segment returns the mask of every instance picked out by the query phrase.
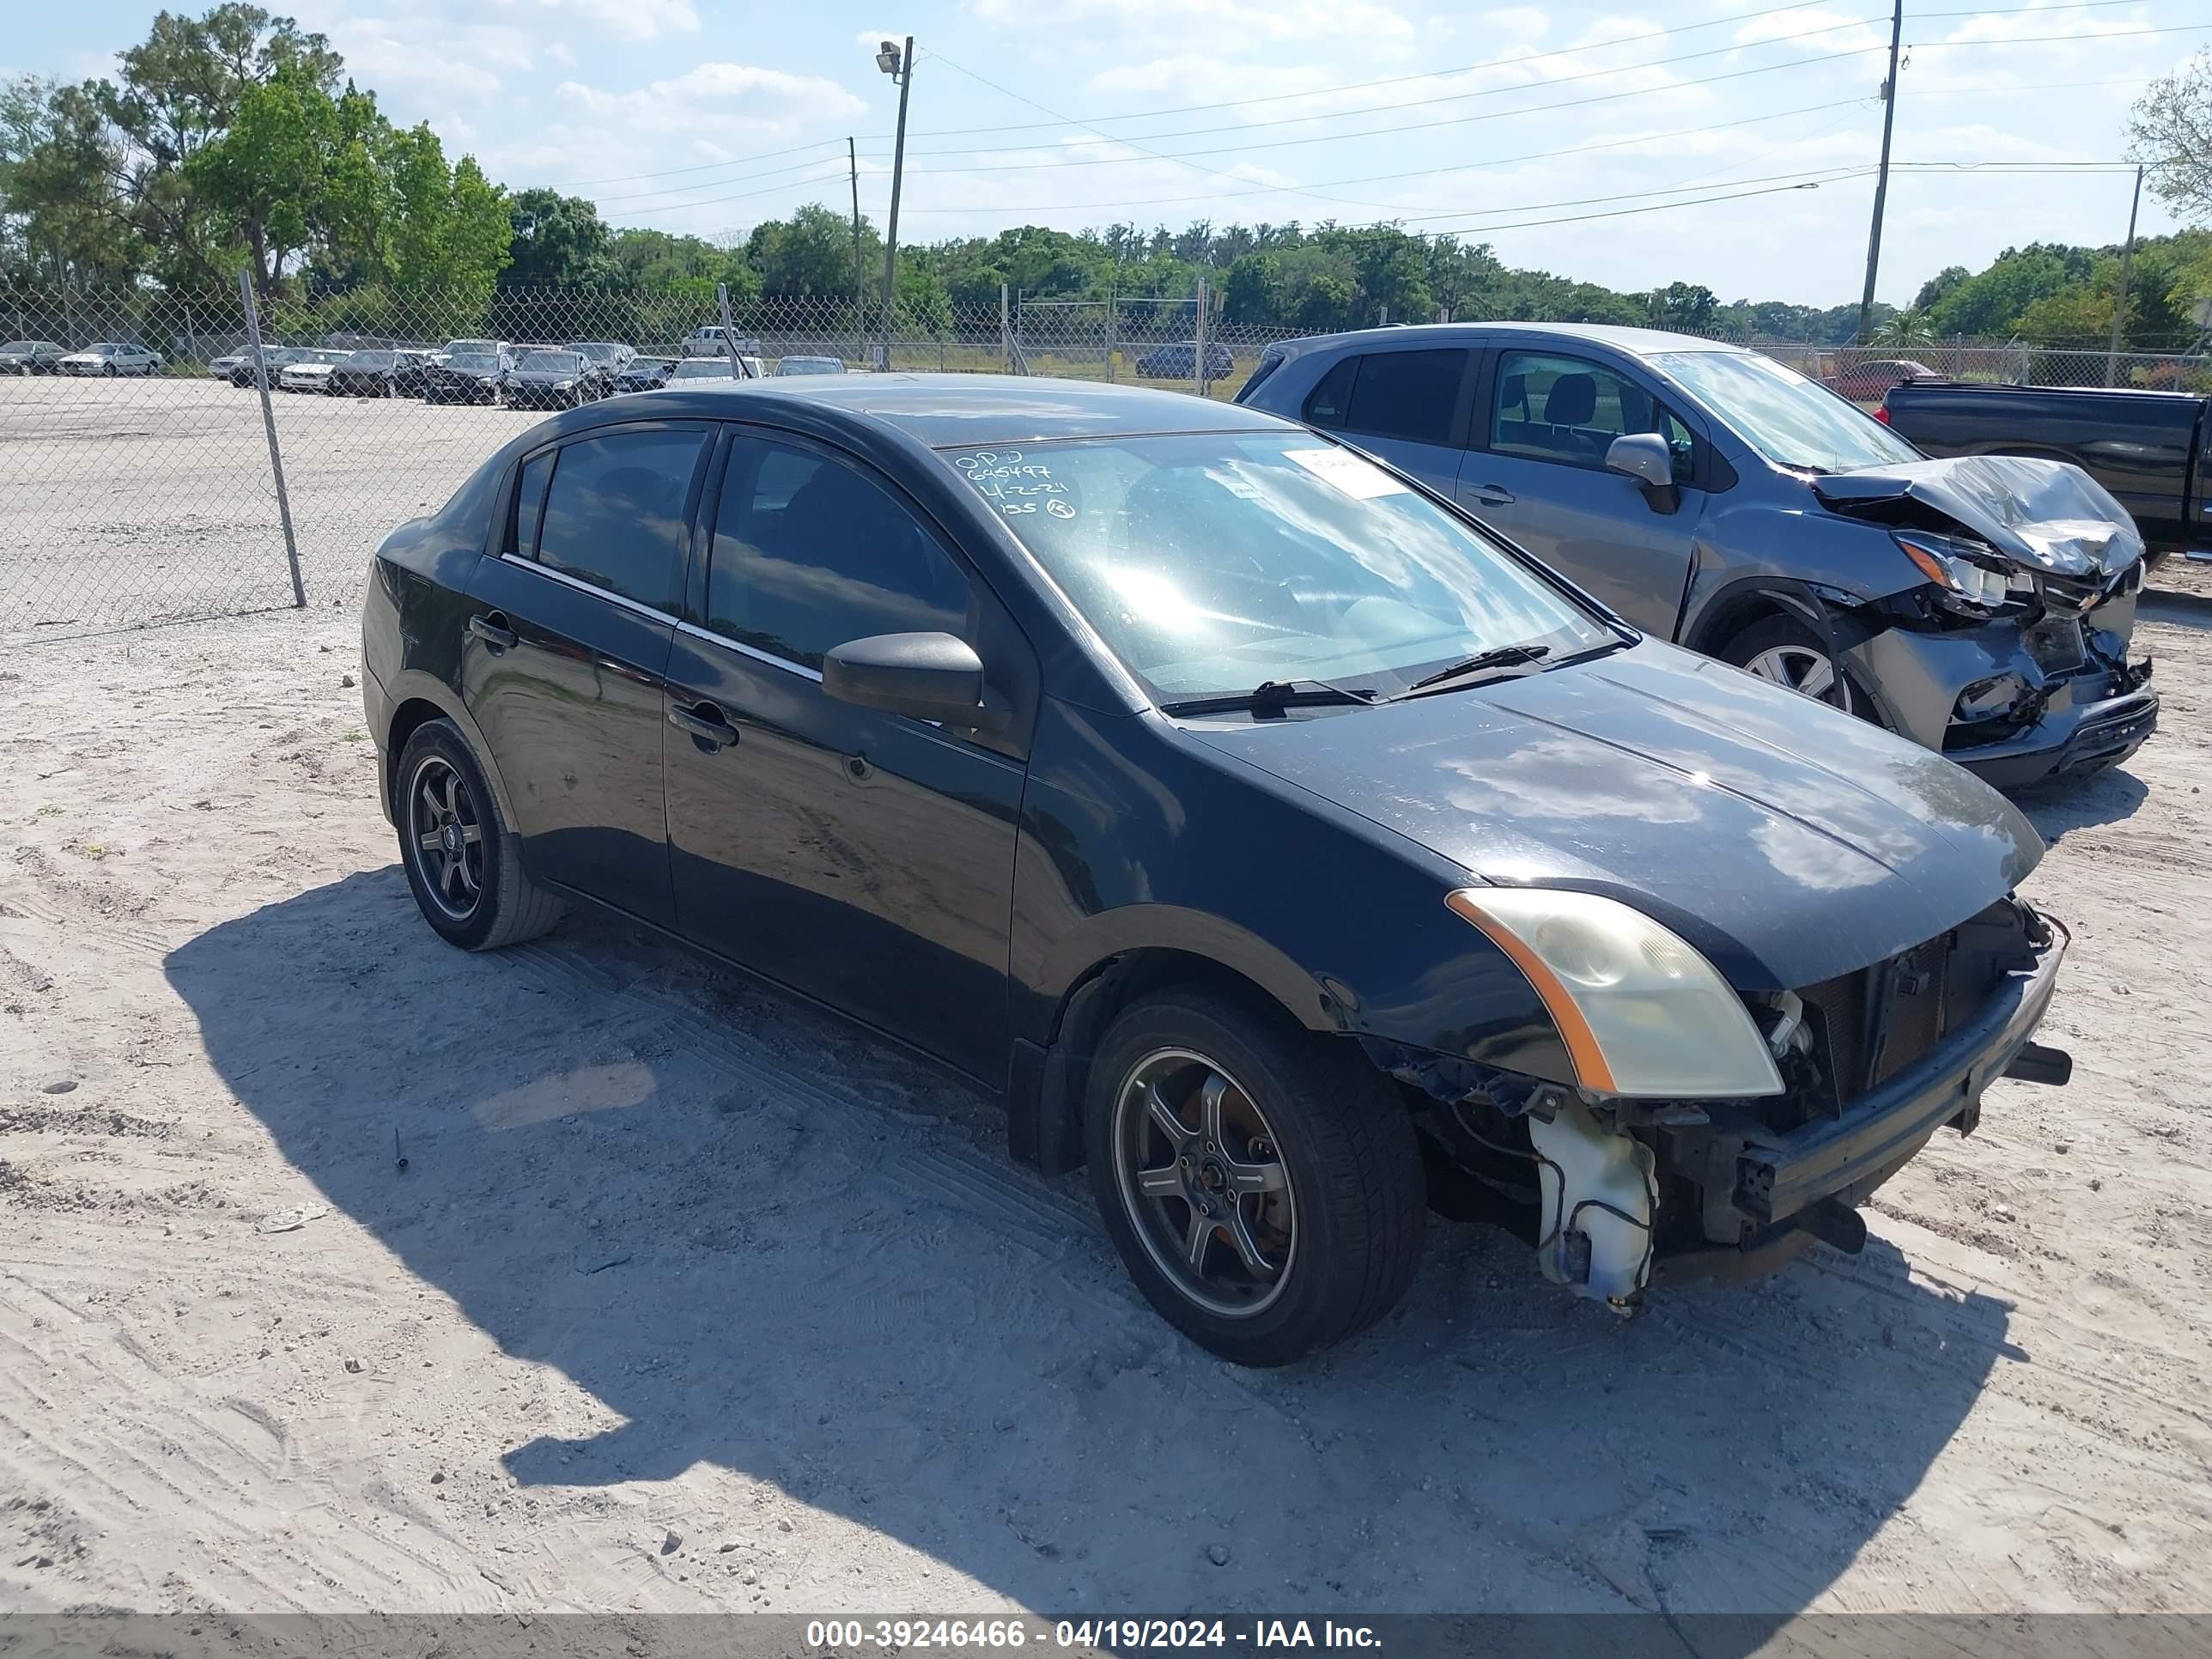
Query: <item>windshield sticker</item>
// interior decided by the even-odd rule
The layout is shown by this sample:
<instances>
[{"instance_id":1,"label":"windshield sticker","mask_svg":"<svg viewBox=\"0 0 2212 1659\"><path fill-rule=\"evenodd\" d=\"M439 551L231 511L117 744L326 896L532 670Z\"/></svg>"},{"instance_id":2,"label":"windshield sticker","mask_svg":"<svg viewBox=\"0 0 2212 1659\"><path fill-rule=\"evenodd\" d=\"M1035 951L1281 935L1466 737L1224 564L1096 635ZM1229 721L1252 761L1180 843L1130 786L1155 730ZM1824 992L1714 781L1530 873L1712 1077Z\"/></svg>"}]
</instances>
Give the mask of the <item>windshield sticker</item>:
<instances>
[{"instance_id":1,"label":"windshield sticker","mask_svg":"<svg viewBox=\"0 0 2212 1659\"><path fill-rule=\"evenodd\" d=\"M1346 449L1333 447L1285 451L1285 458L1352 497L1361 500L1409 492L1409 487L1372 463Z\"/></svg>"},{"instance_id":2,"label":"windshield sticker","mask_svg":"<svg viewBox=\"0 0 2212 1659\"><path fill-rule=\"evenodd\" d=\"M1054 478L1048 465L1026 459L1017 450L988 450L953 457L953 465L1004 516L1018 517L1037 514L1041 507L1054 518L1071 520L1078 515L1066 484Z\"/></svg>"}]
</instances>

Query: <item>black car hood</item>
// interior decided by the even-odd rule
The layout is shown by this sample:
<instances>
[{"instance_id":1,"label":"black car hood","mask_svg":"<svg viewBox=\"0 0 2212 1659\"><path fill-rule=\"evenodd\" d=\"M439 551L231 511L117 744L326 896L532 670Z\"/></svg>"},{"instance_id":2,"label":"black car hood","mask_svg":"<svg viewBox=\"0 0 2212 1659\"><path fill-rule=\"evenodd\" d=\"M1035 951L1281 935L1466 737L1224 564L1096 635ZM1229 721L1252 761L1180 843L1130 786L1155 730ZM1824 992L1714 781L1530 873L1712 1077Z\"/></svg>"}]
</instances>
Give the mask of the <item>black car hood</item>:
<instances>
[{"instance_id":1,"label":"black car hood","mask_svg":"<svg viewBox=\"0 0 2212 1659\"><path fill-rule=\"evenodd\" d=\"M2127 510L2086 471L2070 463L2017 456L1987 455L1935 459L1820 476L1811 480L1814 494L1832 510L1856 516L1905 500L1930 509L2028 567L2075 578L2115 575L2142 557L2144 544Z\"/></svg>"},{"instance_id":2,"label":"black car hood","mask_svg":"<svg viewBox=\"0 0 2212 1659\"><path fill-rule=\"evenodd\" d=\"M1562 886L1607 894L1633 904L1695 943L1742 991L1796 988L1875 963L1964 921L2013 889L2039 860L2043 846L2024 817L2000 795L1938 755L1728 666L1655 641L1601 659L1498 683L1367 708L1328 708L1275 720L1184 721L1185 734L1385 826L1493 884Z\"/></svg>"}]
</instances>

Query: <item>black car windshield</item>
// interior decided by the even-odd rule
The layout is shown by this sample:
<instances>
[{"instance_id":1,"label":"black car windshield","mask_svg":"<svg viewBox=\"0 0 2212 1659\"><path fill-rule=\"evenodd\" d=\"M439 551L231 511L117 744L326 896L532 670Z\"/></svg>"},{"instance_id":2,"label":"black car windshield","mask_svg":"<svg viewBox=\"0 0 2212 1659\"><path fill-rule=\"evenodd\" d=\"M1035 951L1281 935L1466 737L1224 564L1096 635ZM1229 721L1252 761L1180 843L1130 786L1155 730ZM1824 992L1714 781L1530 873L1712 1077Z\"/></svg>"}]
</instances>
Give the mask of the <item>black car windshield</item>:
<instances>
[{"instance_id":1,"label":"black car windshield","mask_svg":"<svg viewBox=\"0 0 2212 1659\"><path fill-rule=\"evenodd\" d=\"M1391 696L1438 668L1503 647L1541 645L1552 662L1614 641L1614 631L1522 562L1371 461L1300 432L1145 436L944 452L946 458L1046 568L1116 655L1162 701L1248 691L1267 681L1322 680Z\"/></svg>"},{"instance_id":2,"label":"black car windshield","mask_svg":"<svg viewBox=\"0 0 2212 1659\"><path fill-rule=\"evenodd\" d=\"M356 351L345 360L345 367L363 369L381 369L392 367L395 360L392 352L379 350Z\"/></svg>"},{"instance_id":3,"label":"black car windshield","mask_svg":"<svg viewBox=\"0 0 2212 1659\"><path fill-rule=\"evenodd\" d=\"M459 372L476 374L495 373L499 366L496 359L489 356L467 355L457 355L448 358L447 366Z\"/></svg>"},{"instance_id":4,"label":"black car windshield","mask_svg":"<svg viewBox=\"0 0 2212 1659\"><path fill-rule=\"evenodd\" d=\"M1660 354L1652 360L1655 367L1687 391L1706 410L1770 461L1783 466L1826 472L1918 460L1921 453L1884 424L1834 393L1757 352L1686 351Z\"/></svg>"},{"instance_id":5,"label":"black car windshield","mask_svg":"<svg viewBox=\"0 0 2212 1659\"><path fill-rule=\"evenodd\" d=\"M590 343L578 344L569 349L576 354L597 361L611 360L620 355L620 347L611 343Z\"/></svg>"},{"instance_id":6,"label":"black car windshield","mask_svg":"<svg viewBox=\"0 0 2212 1659\"><path fill-rule=\"evenodd\" d=\"M574 373L580 368L582 360L577 354L565 351L538 351L526 354L519 366L521 370L530 371Z\"/></svg>"}]
</instances>

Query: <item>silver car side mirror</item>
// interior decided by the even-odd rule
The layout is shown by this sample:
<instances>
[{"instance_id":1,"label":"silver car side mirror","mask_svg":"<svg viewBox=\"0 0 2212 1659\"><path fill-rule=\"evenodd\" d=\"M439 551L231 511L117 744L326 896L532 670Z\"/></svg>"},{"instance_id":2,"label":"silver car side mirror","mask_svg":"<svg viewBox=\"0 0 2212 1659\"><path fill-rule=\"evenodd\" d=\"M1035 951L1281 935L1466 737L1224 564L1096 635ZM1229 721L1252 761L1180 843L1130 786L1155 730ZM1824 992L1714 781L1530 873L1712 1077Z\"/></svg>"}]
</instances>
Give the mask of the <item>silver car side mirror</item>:
<instances>
[{"instance_id":1,"label":"silver car side mirror","mask_svg":"<svg viewBox=\"0 0 2212 1659\"><path fill-rule=\"evenodd\" d=\"M1655 489L1672 488L1674 483L1672 453L1666 441L1656 434L1629 434L1613 439L1607 452L1605 467L1639 481L1647 487Z\"/></svg>"}]
</instances>

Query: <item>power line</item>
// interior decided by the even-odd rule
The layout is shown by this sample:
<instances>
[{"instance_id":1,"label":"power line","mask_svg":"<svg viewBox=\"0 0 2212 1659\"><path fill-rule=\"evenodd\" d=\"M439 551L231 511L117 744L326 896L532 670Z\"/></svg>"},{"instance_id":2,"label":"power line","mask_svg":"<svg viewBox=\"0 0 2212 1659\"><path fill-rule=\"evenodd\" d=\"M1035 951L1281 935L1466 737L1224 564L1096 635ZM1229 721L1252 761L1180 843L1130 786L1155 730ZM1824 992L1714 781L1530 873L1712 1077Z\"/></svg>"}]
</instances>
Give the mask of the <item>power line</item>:
<instances>
[{"instance_id":1,"label":"power line","mask_svg":"<svg viewBox=\"0 0 2212 1659\"><path fill-rule=\"evenodd\" d=\"M1081 121L1070 117L1051 122L918 131L916 137L959 137L1030 131L1058 125L1143 120L1311 98L1510 67L1516 68L1555 58L1579 55L1624 45L1639 44L1728 24L1802 9L1803 1L1577 46L1437 70L1296 91L1113 115L1097 115ZM2142 0L2094 0L2100 4L2140 3ZM1747 46L1768 43L1746 43Z\"/></svg>"},{"instance_id":2,"label":"power line","mask_svg":"<svg viewBox=\"0 0 2212 1659\"><path fill-rule=\"evenodd\" d=\"M826 139L754 155L702 163L687 167L592 179L563 181L548 187L557 189L583 189L595 185L633 182L639 179L684 174L721 167L742 166L833 145L839 141Z\"/></svg>"},{"instance_id":3,"label":"power line","mask_svg":"<svg viewBox=\"0 0 2212 1659\"><path fill-rule=\"evenodd\" d=\"M1251 131L1325 120L1340 120L1567 85L1739 52L1770 46L1777 46L1864 25L1873 20L1862 17L1741 46L1733 45L1541 79L1527 82L1438 95L1392 104L1367 106L1358 109L1129 136L1100 132L1094 142L1127 143ZM1809 63L1857 55L1873 48L1857 48L1802 60ZM969 146L914 153L923 155L972 154L976 147ZM1098 131L1085 123L1069 119L1065 124ZM1765 70L1793 67L1792 63L1764 66ZM1037 107L1043 107L1018 94L1006 94ZM1704 84L1698 80L1670 82L1672 86ZM1410 131L1412 127L1380 129L1383 131ZM976 75L984 85L994 85ZM1571 105L1555 105L1544 107L1565 107Z\"/></svg>"},{"instance_id":4,"label":"power line","mask_svg":"<svg viewBox=\"0 0 2212 1659\"><path fill-rule=\"evenodd\" d=\"M1434 176L1437 174L1486 170L1528 161L1635 146L1711 133L1826 110L1865 105L1867 98L1853 98L1778 111L1729 121L1658 133L1639 133L1623 138L1473 161L1465 161L1376 175L1322 181L1314 188L1335 188ZM1266 185L1243 191L1166 198L1140 198L1081 204L1085 212L1123 207L1165 205L1241 199L1271 194L1299 193L1303 187L1293 185ZM956 207L905 210L938 213L1001 212L1018 213L1034 211L1033 204L1006 207Z\"/></svg>"}]
</instances>

